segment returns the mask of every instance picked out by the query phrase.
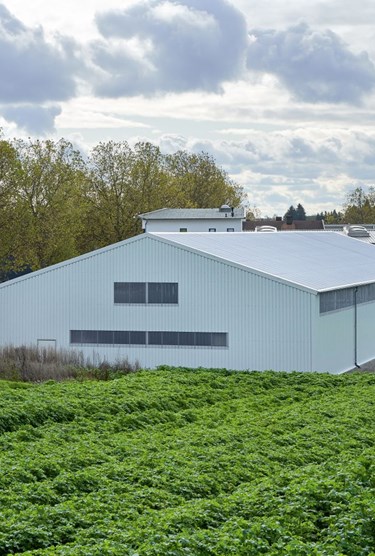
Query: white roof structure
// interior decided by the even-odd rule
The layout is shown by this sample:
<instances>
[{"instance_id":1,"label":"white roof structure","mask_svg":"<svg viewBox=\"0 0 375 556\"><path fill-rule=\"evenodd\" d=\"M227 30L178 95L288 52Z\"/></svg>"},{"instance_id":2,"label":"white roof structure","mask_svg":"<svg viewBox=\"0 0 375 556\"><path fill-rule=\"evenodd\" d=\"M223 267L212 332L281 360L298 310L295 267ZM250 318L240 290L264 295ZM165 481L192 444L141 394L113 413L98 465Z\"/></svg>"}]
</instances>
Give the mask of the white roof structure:
<instances>
[{"instance_id":1,"label":"white roof structure","mask_svg":"<svg viewBox=\"0 0 375 556\"><path fill-rule=\"evenodd\" d=\"M8 287L17 282L32 279L40 274L51 272L93 257L99 257L106 252L119 249L131 242L137 242L149 237L198 253L273 279L313 293L341 289L354 286L375 283L375 250L373 246L337 232L294 232L292 233L249 233L235 232L230 234L224 233L145 233L31 273L0 284L0 289Z\"/></svg>"},{"instance_id":2,"label":"white roof structure","mask_svg":"<svg viewBox=\"0 0 375 556\"><path fill-rule=\"evenodd\" d=\"M315 293L366 284L375 282L375 250L372 246L340 233L330 232L295 232L289 234L261 233L252 234L238 233L227 234L193 233L186 234L170 233L160 233L150 234L163 240L231 263L248 269L252 271L302 288Z\"/></svg>"},{"instance_id":3,"label":"white roof structure","mask_svg":"<svg viewBox=\"0 0 375 556\"><path fill-rule=\"evenodd\" d=\"M175 209L171 208L165 208L141 214L137 215L141 218L149 220L162 220L169 219L173 220L176 219L180 220L199 219L218 219L224 218L228 219L228 212L231 218L234 218L244 219L244 208L242 207L233 209L233 217L231 215L231 209L228 205L227 210L221 210L218 208L179 208Z\"/></svg>"}]
</instances>

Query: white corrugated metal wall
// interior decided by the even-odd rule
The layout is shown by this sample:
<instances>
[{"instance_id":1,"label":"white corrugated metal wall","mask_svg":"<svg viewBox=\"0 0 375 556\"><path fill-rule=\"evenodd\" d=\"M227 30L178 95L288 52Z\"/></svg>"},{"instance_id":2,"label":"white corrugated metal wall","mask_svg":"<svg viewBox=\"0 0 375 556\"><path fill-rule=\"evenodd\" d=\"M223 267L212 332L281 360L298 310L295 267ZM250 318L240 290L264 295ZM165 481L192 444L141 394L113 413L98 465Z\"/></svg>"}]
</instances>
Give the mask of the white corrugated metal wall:
<instances>
[{"instance_id":1,"label":"white corrugated metal wall","mask_svg":"<svg viewBox=\"0 0 375 556\"><path fill-rule=\"evenodd\" d=\"M362 303L357 305L357 324L355 324L355 310L354 306L326 313L319 314L319 297L316 297L312 311L315 316L313 320L313 367L319 370L337 373L346 371L354 368L356 363L361 365L375 358L375 344L373 338L374 334L373 327L375 320L375 302Z\"/></svg>"},{"instance_id":2,"label":"white corrugated metal wall","mask_svg":"<svg viewBox=\"0 0 375 556\"><path fill-rule=\"evenodd\" d=\"M69 331L82 329L105 330L153 330L215 332L227 332L229 336L229 348L190 347L186 348L127 346L123 347L89 346L78 348L91 357L94 352L111 361L126 355L132 361L137 360L144 366L153 367L160 364L233 368L237 369L314 370L311 346L311 318L316 296L304 291L246 271L146 236L140 236L137 240L47 272L41 273L0 288L0 306L3 317L0 329L0 344L35 344L38 339L56 339L57 347L69 347ZM113 282L179 282L179 306L113 305Z\"/></svg>"},{"instance_id":3,"label":"white corrugated metal wall","mask_svg":"<svg viewBox=\"0 0 375 556\"><path fill-rule=\"evenodd\" d=\"M354 309L351 307L337 311L320 314L319 309L319 297L317 296L315 300L315 306L313 310L315 313L313 336L313 366L319 370L336 373L341 371L348 370L354 367Z\"/></svg>"}]
</instances>

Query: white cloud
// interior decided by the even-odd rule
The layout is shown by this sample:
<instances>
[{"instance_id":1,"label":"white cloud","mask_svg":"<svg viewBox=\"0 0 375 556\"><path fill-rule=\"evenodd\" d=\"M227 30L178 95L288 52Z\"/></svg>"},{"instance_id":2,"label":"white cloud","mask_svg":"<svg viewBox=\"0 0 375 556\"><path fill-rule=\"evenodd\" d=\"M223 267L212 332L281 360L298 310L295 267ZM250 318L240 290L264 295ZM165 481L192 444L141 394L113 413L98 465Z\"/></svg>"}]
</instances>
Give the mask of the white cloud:
<instances>
[{"instance_id":1,"label":"white cloud","mask_svg":"<svg viewBox=\"0 0 375 556\"><path fill-rule=\"evenodd\" d=\"M103 38L92 45L95 63L108 74L96 84L95 90L100 96L117 97L141 94L149 95L162 92L207 91L220 91L225 80L237 79L243 74L248 40L245 20L242 14L232 5L224 0L211 1L207 0L182 0L173 3L160 0L145 0L123 10L110 11L97 15L96 21ZM148 42L153 46L146 52L142 63L134 59L126 47L122 51L112 41L120 38L125 41L135 38Z\"/></svg>"},{"instance_id":2,"label":"white cloud","mask_svg":"<svg viewBox=\"0 0 375 556\"><path fill-rule=\"evenodd\" d=\"M61 112L61 108L55 105L47 106L46 107L42 106L26 104L27 105L8 106L4 106L2 111L6 120L12 122L16 123L18 127L25 130L34 135L42 135L53 132L55 129L55 119Z\"/></svg>"},{"instance_id":3,"label":"white cloud","mask_svg":"<svg viewBox=\"0 0 375 556\"><path fill-rule=\"evenodd\" d=\"M166 153L183 148L195 151L203 149L211 153L236 181L244 184L264 214L282 214L290 204L301 202L309 212L340 208L347 190L359 184L370 184L375 173L375 95L374 84L375 34L372 24L375 14L375 4L369 0L359 0L355 6L347 0L291 0L283 4L278 0L182 0L103 0L51 2L47 0L4 0L10 11L0 4L0 66L3 78L0 83L0 123L8 137L29 133L70 139L86 151L101 140L148 140L159 143ZM253 40L249 40L249 28L253 34ZM250 70L246 65L249 52Z\"/></svg>"},{"instance_id":4,"label":"white cloud","mask_svg":"<svg viewBox=\"0 0 375 556\"><path fill-rule=\"evenodd\" d=\"M75 54L74 43L70 40L60 38L58 43L52 44L46 41L41 28L33 29L28 29L2 5L0 5L0 66L1 70L0 93L0 102L14 103L19 102L39 102L65 100L75 95L76 87L74 76L79 64Z\"/></svg>"},{"instance_id":5,"label":"white cloud","mask_svg":"<svg viewBox=\"0 0 375 556\"><path fill-rule=\"evenodd\" d=\"M266 30L252 30L252 36L256 38L250 43L248 51L248 67L256 71L267 72L276 75L292 94L301 100L309 102L326 102L335 103L346 102L356 104L360 102L364 94L371 92L375 85L375 66L370 60L366 51L359 54L352 53L336 34L331 31L320 32L312 30L307 24L299 24L284 31Z\"/></svg>"},{"instance_id":6,"label":"white cloud","mask_svg":"<svg viewBox=\"0 0 375 556\"><path fill-rule=\"evenodd\" d=\"M150 12L156 19L166 23L174 25L194 27L202 31L210 31L210 29L217 29L217 22L212 15L204 11L192 9L186 5L178 4L166 1L150 8Z\"/></svg>"}]
</instances>

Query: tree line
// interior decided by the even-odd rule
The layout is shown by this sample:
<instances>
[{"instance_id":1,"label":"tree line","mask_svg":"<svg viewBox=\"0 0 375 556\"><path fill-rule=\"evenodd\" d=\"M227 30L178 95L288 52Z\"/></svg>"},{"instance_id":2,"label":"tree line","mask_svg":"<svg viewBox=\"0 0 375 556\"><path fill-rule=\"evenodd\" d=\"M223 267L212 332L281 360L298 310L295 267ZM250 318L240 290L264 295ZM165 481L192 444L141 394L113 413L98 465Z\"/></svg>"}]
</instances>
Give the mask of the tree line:
<instances>
[{"instance_id":1,"label":"tree line","mask_svg":"<svg viewBox=\"0 0 375 556\"><path fill-rule=\"evenodd\" d=\"M181 150L169 155L162 154L158 147L148 142L139 142L132 147L126 141L120 142L109 141L98 143L85 158L68 140L2 140L0 142L0 277L24 270L35 270L130 237L141 232L141 223L138 214L165 207L201 208L218 207L225 203L231 206L239 206L245 197L243 188L231 180L225 171L217 165L213 157L204 152L194 154Z\"/></svg>"},{"instance_id":2,"label":"tree line","mask_svg":"<svg viewBox=\"0 0 375 556\"><path fill-rule=\"evenodd\" d=\"M375 188L371 186L367 192L359 185L347 194L342 210L323 211L313 216L307 216L304 207L299 203L295 209L292 204L284 216L284 221L289 217L295 220L301 220L312 219L323 220L327 224L362 224L375 223Z\"/></svg>"}]
</instances>

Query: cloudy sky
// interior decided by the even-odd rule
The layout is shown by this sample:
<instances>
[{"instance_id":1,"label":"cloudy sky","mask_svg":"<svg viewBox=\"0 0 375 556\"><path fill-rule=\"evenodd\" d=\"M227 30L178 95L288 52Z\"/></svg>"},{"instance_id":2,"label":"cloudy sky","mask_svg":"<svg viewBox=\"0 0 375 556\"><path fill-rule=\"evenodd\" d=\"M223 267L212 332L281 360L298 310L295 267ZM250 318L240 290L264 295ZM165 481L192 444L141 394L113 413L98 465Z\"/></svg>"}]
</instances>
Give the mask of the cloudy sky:
<instances>
[{"instance_id":1,"label":"cloudy sky","mask_svg":"<svg viewBox=\"0 0 375 556\"><path fill-rule=\"evenodd\" d=\"M308 214L342 207L347 192L359 185L366 187L375 183L375 3L371 0L277 0L67 0L61 3L44 0L0 0L0 127L6 137L67 138L85 152L100 141L115 140L147 140L160 145L163 152L174 152L179 149L208 152L248 193L250 206L256 205L264 216L284 213L291 204L302 203Z\"/></svg>"}]
</instances>

